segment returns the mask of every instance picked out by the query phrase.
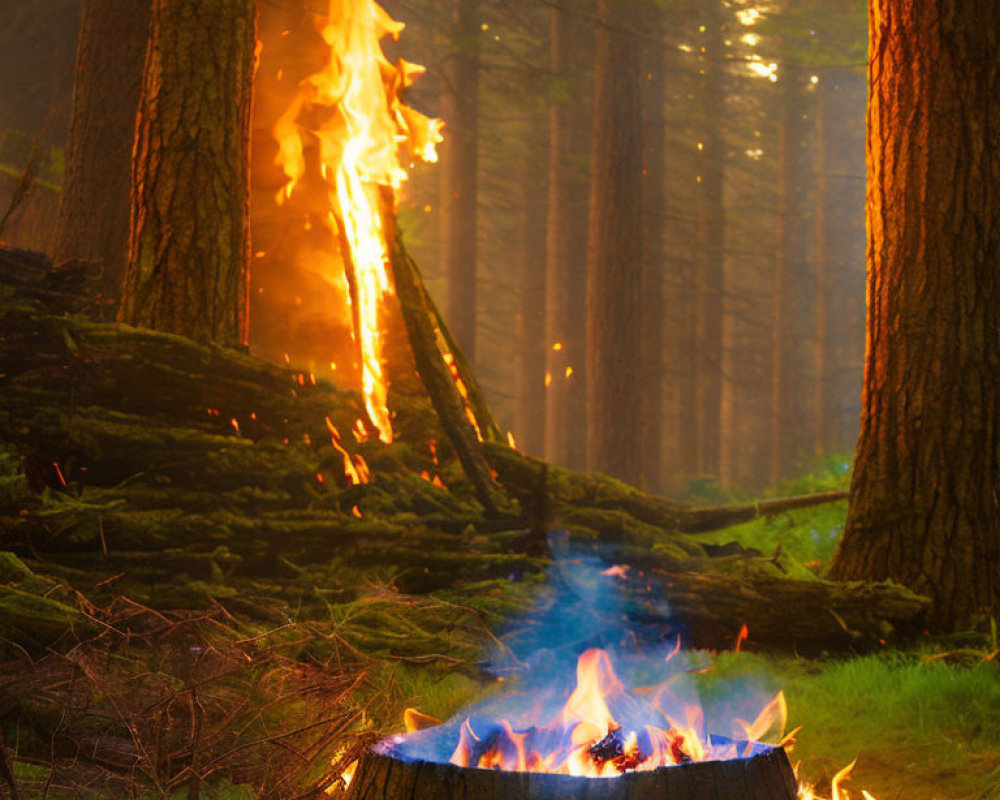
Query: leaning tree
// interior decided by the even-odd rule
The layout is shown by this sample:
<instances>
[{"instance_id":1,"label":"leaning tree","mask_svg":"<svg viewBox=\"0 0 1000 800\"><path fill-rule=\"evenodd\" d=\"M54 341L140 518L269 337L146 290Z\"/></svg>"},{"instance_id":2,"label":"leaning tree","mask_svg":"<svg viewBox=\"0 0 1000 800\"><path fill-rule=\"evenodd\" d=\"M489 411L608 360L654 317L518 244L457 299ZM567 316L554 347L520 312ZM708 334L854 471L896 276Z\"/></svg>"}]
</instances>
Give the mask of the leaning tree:
<instances>
[{"instance_id":1,"label":"leaning tree","mask_svg":"<svg viewBox=\"0 0 1000 800\"><path fill-rule=\"evenodd\" d=\"M119 320L233 347L246 343L249 242L249 144L253 74L256 61L256 0L154 0L140 101L132 179L132 214L129 256L119 315Z\"/></svg>"},{"instance_id":2,"label":"leaning tree","mask_svg":"<svg viewBox=\"0 0 1000 800\"><path fill-rule=\"evenodd\" d=\"M832 570L837 578L891 578L935 599L931 624L944 630L967 622L972 615L1000 612L1000 192L1000 5L993 0L870 0L868 159L868 328L861 431L845 533Z\"/></svg>"}]
</instances>

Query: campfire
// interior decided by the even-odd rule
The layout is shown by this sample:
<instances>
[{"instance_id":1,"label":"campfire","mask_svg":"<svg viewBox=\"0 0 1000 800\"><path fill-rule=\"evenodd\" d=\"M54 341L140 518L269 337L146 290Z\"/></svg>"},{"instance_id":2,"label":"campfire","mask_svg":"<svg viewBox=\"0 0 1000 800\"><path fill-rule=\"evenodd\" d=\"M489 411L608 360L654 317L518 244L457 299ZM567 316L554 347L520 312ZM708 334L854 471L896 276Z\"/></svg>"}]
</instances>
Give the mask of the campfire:
<instances>
[{"instance_id":1,"label":"campfire","mask_svg":"<svg viewBox=\"0 0 1000 800\"><path fill-rule=\"evenodd\" d=\"M800 784L785 752L798 730L787 732L787 707L783 692L768 694L759 686L728 682L721 698L702 704L693 675L706 670L700 658L682 649L680 635L670 631L669 606L659 598L648 598L646 621L629 624L629 570L610 568L589 555L557 559L548 572L553 594L501 640L499 652L486 668L496 676L494 695L442 723L410 710L406 715L407 732L384 739L343 775L351 800L404 797L603 798L672 797L697 799L818 800L810 785ZM851 771L852 763L833 778L832 800L850 800L840 785ZM741 646L749 633L743 629L734 640ZM569 654L575 651L575 682ZM875 800L865 791L862 800Z\"/></svg>"},{"instance_id":2,"label":"campfire","mask_svg":"<svg viewBox=\"0 0 1000 800\"><path fill-rule=\"evenodd\" d=\"M608 651L592 648L579 655L576 686L559 714L544 726L515 730L507 719L475 721L468 717L461 725L460 741L449 762L458 766L596 777L614 777L627 772L644 771L687 763L749 757L769 749L753 740L774 727L784 728L784 699L780 693L751 725L744 724L743 741L703 733L700 729L703 717L700 707L687 705L683 722L660 710L660 694L669 693L669 687L655 689L653 703L646 703L627 691L615 673Z\"/></svg>"}]
</instances>

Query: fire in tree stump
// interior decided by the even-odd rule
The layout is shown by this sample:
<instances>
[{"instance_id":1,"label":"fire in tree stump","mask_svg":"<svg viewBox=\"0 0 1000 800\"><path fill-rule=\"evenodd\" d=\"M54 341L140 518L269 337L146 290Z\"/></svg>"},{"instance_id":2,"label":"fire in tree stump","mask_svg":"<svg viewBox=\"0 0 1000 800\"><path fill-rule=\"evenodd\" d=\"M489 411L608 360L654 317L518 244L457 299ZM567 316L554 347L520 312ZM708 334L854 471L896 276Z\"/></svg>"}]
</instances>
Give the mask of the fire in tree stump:
<instances>
[{"instance_id":1,"label":"fire in tree stump","mask_svg":"<svg viewBox=\"0 0 1000 800\"><path fill-rule=\"evenodd\" d=\"M650 800L660 798L675 800L797 800L797 782L784 750L778 746L748 758L690 763L643 772L632 772L611 778L593 778L551 774L457 767L452 764L402 760L370 750L360 761L347 795L350 800L510 800Z\"/></svg>"}]
</instances>

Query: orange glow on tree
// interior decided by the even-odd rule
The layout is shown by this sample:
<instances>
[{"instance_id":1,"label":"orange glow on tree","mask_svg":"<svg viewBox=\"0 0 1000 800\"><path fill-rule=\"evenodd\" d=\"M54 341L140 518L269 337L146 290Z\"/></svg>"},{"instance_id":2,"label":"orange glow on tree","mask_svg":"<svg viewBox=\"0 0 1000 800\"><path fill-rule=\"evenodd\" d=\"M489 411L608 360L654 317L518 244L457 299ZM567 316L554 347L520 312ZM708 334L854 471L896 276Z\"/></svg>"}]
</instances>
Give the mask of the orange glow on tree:
<instances>
[{"instance_id":1,"label":"orange glow on tree","mask_svg":"<svg viewBox=\"0 0 1000 800\"><path fill-rule=\"evenodd\" d=\"M326 223L341 244L342 265L329 264L331 272L343 268L353 277L350 298L355 340L360 355L362 391L368 415L383 442L392 442L392 427L388 409L381 313L385 297L393 292L387 268L387 245L383 217L386 194L393 199L408 175L400 159L400 148L425 161L436 161L435 145L441 140L440 124L403 105L398 96L424 69L401 59L394 65L387 61L379 45L386 35L397 38L403 27L372 0L330 0L329 17L321 32L331 54L325 68L304 80L296 97L272 129L280 148L276 160L287 179L277 198L280 204L291 198L306 174L305 141L318 144L320 176L329 208ZM323 120L310 129L302 120Z\"/></svg>"}]
</instances>

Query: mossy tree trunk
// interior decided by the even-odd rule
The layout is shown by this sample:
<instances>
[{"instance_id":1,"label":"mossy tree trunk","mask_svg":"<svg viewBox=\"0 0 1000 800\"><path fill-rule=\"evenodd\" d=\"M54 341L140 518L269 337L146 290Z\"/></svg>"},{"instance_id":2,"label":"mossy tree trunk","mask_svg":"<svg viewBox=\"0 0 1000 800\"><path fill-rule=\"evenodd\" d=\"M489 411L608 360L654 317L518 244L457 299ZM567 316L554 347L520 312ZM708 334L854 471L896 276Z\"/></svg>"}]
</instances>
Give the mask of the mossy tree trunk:
<instances>
[{"instance_id":1,"label":"mossy tree trunk","mask_svg":"<svg viewBox=\"0 0 1000 800\"><path fill-rule=\"evenodd\" d=\"M140 103L132 181L132 221L129 258L119 317L122 321L234 347L246 343L249 242L249 141L256 40L255 0L155 0Z\"/></svg>"},{"instance_id":2,"label":"mossy tree trunk","mask_svg":"<svg viewBox=\"0 0 1000 800\"><path fill-rule=\"evenodd\" d=\"M587 445L589 466L635 485L639 484L642 444L640 388L641 382L641 212L642 168L640 90L641 83L638 3L634 0L600 0L599 12L603 25L597 30L595 120L591 168L590 219L587 288Z\"/></svg>"},{"instance_id":3,"label":"mossy tree trunk","mask_svg":"<svg viewBox=\"0 0 1000 800\"><path fill-rule=\"evenodd\" d=\"M1000 6L991 0L870 0L868 155L868 328L861 431L844 538L832 571L840 579L893 579L935 599L930 623L943 630L966 623L972 614L1000 612L1000 282L1000 103Z\"/></svg>"},{"instance_id":4,"label":"mossy tree trunk","mask_svg":"<svg viewBox=\"0 0 1000 800\"><path fill-rule=\"evenodd\" d=\"M66 158L66 171L54 248L54 264L77 260L101 264L101 290L105 297L116 298L120 291L128 256L130 175L138 106L149 30L150 0L83 0L81 7L81 26L77 48L73 104Z\"/></svg>"}]
</instances>

